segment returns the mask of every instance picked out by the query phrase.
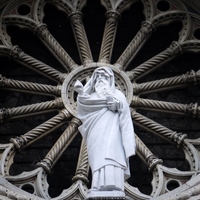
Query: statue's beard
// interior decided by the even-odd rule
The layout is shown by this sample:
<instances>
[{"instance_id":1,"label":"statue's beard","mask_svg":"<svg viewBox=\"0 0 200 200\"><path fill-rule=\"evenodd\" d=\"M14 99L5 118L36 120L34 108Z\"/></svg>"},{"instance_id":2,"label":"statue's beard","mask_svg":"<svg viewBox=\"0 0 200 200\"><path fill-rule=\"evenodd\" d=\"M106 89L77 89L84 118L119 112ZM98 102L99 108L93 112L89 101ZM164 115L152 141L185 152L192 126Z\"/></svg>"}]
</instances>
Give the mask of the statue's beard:
<instances>
[{"instance_id":1,"label":"statue's beard","mask_svg":"<svg viewBox=\"0 0 200 200\"><path fill-rule=\"evenodd\" d=\"M112 93L109 82L107 80L103 79L98 79L96 83L95 84L95 90L97 94L98 97L100 98L104 98L104 97L112 95Z\"/></svg>"}]
</instances>

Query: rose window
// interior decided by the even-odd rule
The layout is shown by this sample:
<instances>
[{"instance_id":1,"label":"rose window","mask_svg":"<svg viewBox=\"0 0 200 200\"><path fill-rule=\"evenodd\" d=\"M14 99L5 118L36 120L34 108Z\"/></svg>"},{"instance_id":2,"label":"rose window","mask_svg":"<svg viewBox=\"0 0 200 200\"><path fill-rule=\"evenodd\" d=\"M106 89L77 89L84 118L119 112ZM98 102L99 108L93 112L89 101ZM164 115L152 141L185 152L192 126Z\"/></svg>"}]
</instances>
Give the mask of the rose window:
<instances>
[{"instance_id":1,"label":"rose window","mask_svg":"<svg viewBox=\"0 0 200 200\"><path fill-rule=\"evenodd\" d=\"M91 182L91 173L88 163L86 146L78 130L81 123L77 116L76 105L77 94L74 90L74 84L78 78L84 85L97 67L108 66L114 71L116 87L124 93L128 101L133 122L135 127L136 137L137 155L130 158L131 176L125 183L125 191L127 199L153 199L157 200L166 199L197 199L200 194L200 180L199 176L200 162L199 118L200 114L199 99L200 61L199 57L200 45L200 17L197 6L192 1L166 0L64 0L2 0L0 4L0 56L1 62L0 75L0 138L0 199L53 199L57 200L84 199Z\"/></svg>"}]
</instances>

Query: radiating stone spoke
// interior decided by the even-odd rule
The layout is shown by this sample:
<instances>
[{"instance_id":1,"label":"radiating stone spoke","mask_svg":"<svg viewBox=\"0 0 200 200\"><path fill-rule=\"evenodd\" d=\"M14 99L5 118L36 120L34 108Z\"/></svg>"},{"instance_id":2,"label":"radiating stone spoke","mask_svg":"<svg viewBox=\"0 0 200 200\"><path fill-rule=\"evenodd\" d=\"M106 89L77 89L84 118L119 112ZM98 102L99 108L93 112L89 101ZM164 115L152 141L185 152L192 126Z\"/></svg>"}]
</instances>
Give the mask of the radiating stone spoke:
<instances>
[{"instance_id":1,"label":"radiating stone spoke","mask_svg":"<svg viewBox=\"0 0 200 200\"><path fill-rule=\"evenodd\" d=\"M88 181L88 180L87 176L88 178L89 165L88 161L87 148L85 143L83 139L81 145L79 158L76 171L75 176L73 178L74 183L75 181L80 180L84 181L87 185Z\"/></svg>"},{"instance_id":2,"label":"radiating stone spoke","mask_svg":"<svg viewBox=\"0 0 200 200\"><path fill-rule=\"evenodd\" d=\"M5 24L12 24L16 25L17 24L25 27L29 26L27 27L31 30L38 36L41 41L47 48L58 60L66 70L66 71L71 70L76 66L75 62L72 59L59 43L57 41L48 30L46 24L40 23L31 19L27 17L28 18L19 17L15 15L10 15L2 18Z\"/></svg>"},{"instance_id":3,"label":"radiating stone spoke","mask_svg":"<svg viewBox=\"0 0 200 200\"><path fill-rule=\"evenodd\" d=\"M0 88L7 97L2 100L11 98L9 102L12 107L6 108L6 102L2 102L3 106L0 110L0 122L14 123L9 129L3 125L1 131L3 138L7 133L14 135L8 131L14 131L15 126L20 118L30 117L41 114L47 121L30 130L26 133L15 138L11 138L10 143L0 145L0 199L52 199L48 193L53 191L51 187L48 191L48 181L52 184L48 174L67 149L76 137L81 123L77 116L76 99L78 94L74 90L74 85L77 79L85 85L92 73L99 66L109 66L115 73L115 86L124 93L130 106L133 123L150 134L154 134L170 143L179 146L185 155L185 160L181 157L177 162L172 160L180 154L169 146L170 150L170 164L175 164L174 168L168 168L162 165L162 160L156 157L146 144L136 134L140 129L135 128L136 152L139 157L146 165L151 173L144 177L137 175L138 170L143 173L145 169L135 169L131 172L130 183L133 182L133 186L125 183L126 197L132 199L168 199L172 198L193 199L199 196L199 157L200 143L199 139L186 139L186 134L176 132L165 126L165 118L159 119L163 124L158 123L145 116L149 116L148 111L165 113L169 114L186 115L196 118L200 118L200 107L198 103L185 104L149 99L155 96L157 92L170 91L189 86L197 86L200 79L200 69L198 72L198 61L193 70L182 75L167 78L162 74L163 79L158 80L154 79L160 71L150 75L160 67L170 67L174 72L183 71L180 64L170 62L181 54L194 54L200 52L200 19L194 7L190 6L190 2L174 0L159 0L155 1L147 0L102 0L98 1L74 0L3 0L0 4L0 56L6 58L5 63L9 65L9 59L37 73L33 73L28 70L29 76L42 75L42 83L47 78L54 81L55 85L48 85L49 80L44 84L39 84L41 76L35 77L36 83L25 81L22 77L18 80L2 77L10 72L2 64L2 76L0 74ZM82 139L77 166L71 187L67 188L58 196L52 198L58 200L80 200L86 198L88 179L90 179L88 158L86 145ZM11 26L30 31L35 34L44 45L61 64L64 69L65 73L57 70L58 66L48 65L23 52L18 46L12 46L26 40L27 38L14 37ZM55 133L58 128L62 128L67 125L66 129L60 136L43 159L37 164L38 168L18 175L11 176L12 170L17 173L14 168L29 165L28 161L20 160L25 152L25 148L31 145L51 133ZM84 6L89 6L94 14L96 8L101 16L105 10L106 21L99 55L96 55L97 44L96 40L101 35L93 35L91 40L87 37L83 21L89 24L88 15L82 16ZM63 31L65 21L70 20L77 46L69 48L78 48L81 64L77 65L72 58L77 58L73 50L68 54L62 43L57 42L63 37L71 44L69 34L54 36L49 30L44 20L49 24L59 27L59 31ZM123 31L118 33L123 36L119 43L130 42L123 50L121 45L115 52L113 48L117 31L119 16L126 17L121 20ZM147 42L154 30L160 27L158 34L163 33L161 40L164 43L157 46L158 40L151 46ZM22 106L17 105L10 91L20 96L20 98L29 97L26 93L36 96L36 101L32 99L24 99ZM132 22L146 18L139 31L138 24L128 27L125 20L128 15ZM110 64L113 50L116 54L122 50L122 54L118 58L115 64ZM50 12L55 10L56 7L56 13L63 12L69 16L59 21L63 15L52 17ZM195 121L191 130L191 138L198 134L198 126ZM154 52L161 52L148 60L144 59L149 55L148 48ZM132 28L134 33L137 32L132 41L127 41L132 31L129 34L129 28ZM27 186L33 186L34 193L28 195L25 191ZM150 180L152 187L152 191L149 195L143 193L142 189L149 191ZM140 49L146 48L147 56L140 55ZM177 190L170 191L170 187L174 184L180 186ZM169 48L161 50L162 46L168 45L169 38L172 43ZM60 112L50 119L48 115L54 112ZM98 58L98 62L93 61L93 52ZM129 14L130 9L136 11L136 15ZM53 172L65 174L65 172L57 172L57 166ZM94 28L91 23L88 33ZM31 48L30 44L28 40L26 48ZM190 101L186 93L184 100ZM138 177L142 179L138 183L135 181ZM179 166L182 170L186 169L189 171L178 171ZM196 98L199 94L195 94L191 98ZM18 77L21 73L16 68ZM150 82L142 82L143 78ZM39 94L43 98L49 100L41 100ZM13 160L18 162L12 166ZM138 133L143 138L143 132ZM172 35L163 35L168 32ZM170 121L166 123L171 127ZM44 56L41 50L40 56ZM163 159L169 159L162 155ZM139 61L141 65L136 66ZM28 76L24 79L30 80ZM94 16L94 20L99 16ZM97 30L99 34L102 30ZM95 52L90 51L95 48ZM184 68L188 67L184 63ZM138 97L143 94L143 98ZM131 163L131 167L136 165ZM194 190L189 190L192 186ZM145 114L137 113L140 111ZM9 91L7 95L5 91Z\"/></svg>"},{"instance_id":4,"label":"radiating stone spoke","mask_svg":"<svg viewBox=\"0 0 200 200\"><path fill-rule=\"evenodd\" d=\"M40 24L37 22L29 18L25 18L20 16L12 15L8 15L10 16L5 16L4 15L3 20L5 27L9 24L13 25L19 25L23 27L27 27L31 30L36 34L37 34L39 38L45 45L61 63L62 65L66 70L67 71L73 69L76 65L75 63L67 53L62 47L50 33L48 30L46 25L42 23ZM27 55L23 53L23 56L21 50L15 46L11 52L10 53L10 54L13 58L19 62L21 62L19 61L24 59L29 66L31 61L33 65L33 59L35 63L34 59ZM57 71L56 70L52 68L52 69L48 66L44 66L40 61L37 61L37 63L40 63L40 69L42 64L42 69L46 71L51 72L51 75L53 75L58 79L59 76ZM47 73L47 75L50 75L50 74ZM29 65L27 62L29 61ZM56 78L54 77L53 77L51 78Z\"/></svg>"},{"instance_id":5,"label":"radiating stone spoke","mask_svg":"<svg viewBox=\"0 0 200 200\"><path fill-rule=\"evenodd\" d=\"M157 158L147 147L139 138L136 134L135 136L136 142L136 146L137 154L148 166L149 170L153 170L154 167L158 164L162 164L162 160Z\"/></svg>"},{"instance_id":6,"label":"radiating stone spoke","mask_svg":"<svg viewBox=\"0 0 200 200\"><path fill-rule=\"evenodd\" d=\"M134 90L134 94L140 94L157 92L166 90L179 88L191 85L193 84L193 85L197 84L200 79L200 70L195 73L192 69L189 73L188 71L187 73L182 75L169 78L162 79L154 81L147 82L136 84L135 82L133 85Z\"/></svg>"},{"instance_id":7,"label":"radiating stone spoke","mask_svg":"<svg viewBox=\"0 0 200 200\"><path fill-rule=\"evenodd\" d=\"M153 133L166 140L176 144L179 146L181 145L184 140L187 136L187 135L182 133L178 133L175 131L173 131L166 127L146 117L139 113L138 113L133 109L132 108L131 112L134 123L139 126L148 131Z\"/></svg>"},{"instance_id":8,"label":"radiating stone spoke","mask_svg":"<svg viewBox=\"0 0 200 200\"><path fill-rule=\"evenodd\" d=\"M181 46L177 43L179 42L173 42L170 46L170 47L160 53L147 61L143 63L137 67L135 68L130 72L129 71L129 75L132 80L136 80L146 75L160 67L167 63L176 57L177 57L178 54L182 52Z\"/></svg>"},{"instance_id":9,"label":"radiating stone spoke","mask_svg":"<svg viewBox=\"0 0 200 200\"><path fill-rule=\"evenodd\" d=\"M75 11L77 12L73 12L70 16L70 18L72 25L73 29L74 29L76 39L79 51L81 57L82 63L91 63L93 61L92 54L90 49L88 40L86 34L84 26L82 20L82 15L79 11Z\"/></svg>"},{"instance_id":10,"label":"radiating stone spoke","mask_svg":"<svg viewBox=\"0 0 200 200\"><path fill-rule=\"evenodd\" d=\"M167 102L162 101L145 99L134 96L132 101L131 104L134 108L138 108L150 110L155 111L172 113L176 114L180 114L184 115L185 114L195 117L200 117L200 108L197 103L183 104L179 103Z\"/></svg>"},{"instance_id":11,"label":"radiating stone spoke","mask_svg":"<svg viewBox=\"0 0 200 200\"><path fill-rule=\"evenodd\" d=\"M44 24L39 24L35 29L34 31L38 36L41 41L42 41L58 60L67 71L72 69L77 66L70 56L68 54L63 48L51 34L48 30L46 25Z\"/></svg>"},{"instance_id":12,"label":"radiating stone spoke","mask_svg":"<svg viewBox=\"0 0 200 200\"><path fill-rule=\"evenodd\" d=\"M0 109L0 120L2 121L5 119L9 119L22 118L24 117L36 115L36 114L50 112L54 110L57 110L64 107L63 103L61 99L62 98L57 98L57 99L50 101L39 103L23 106L16 107L12 108L4 108Z\"/></svg>"},{"instance_id":13,"label":"radiating stone spoke","mask_svg":"<svg viewBox=\"0 0 200 200\"><path fill-rule=\"evenodd\" d=\"M60 111L60 113L42 124L33 129L25 134L18 137L14 138L11 139L11 142L14 143L16 148L18 149L25 148L25 146L29 146L29 145L50 133L54 130L61 126L67 119L71 117L67 110L63 109L65 110Z\"/></svg>"},{"instance_id":14,"label":"radiating stone spoke","mask_svg":"<svg viewBox=\"0 0 200 200\"><path fill-rule=\"evenodd\" d=\"M38 60L23 52L18 46L14 46L11 50L10 53L10 57L14 60L23 65L35 71L40 74L56 81L62 82L64 79L66 75L49 66L42 62Z\"/></svg>"},{"instance_id":15,"label":"radiating stone spoke","mask_svg":"<svg viewBox=\"0 0 200 200\"><path fill-rule=\"evenodd\" d=\"M119 15L119 13L111 10L106 13L106 22L103 37L100 53L99 60L99 62L102 62L109 63L111 59L112 54L112 50L114 41L117 28L118 21Z\"/></svg>"},{"instance_id":16,"label":"radiating stone spoke","mask_svg":"<svg viewBox=\"0 0 200 200\"><path fill-rule=\"evenodd\" d=\"M68 126L67 128L57 141L53 146L46 156L41 162L36 165L40 166L44 167L43 168L49 172L51 172L50 171L52 167L56 162L68 146L74 138L78 132L78 128L81 123L79 119L73 118L71 122Z\"/></svg>"},{"instance_id":17,"label":"radiating stone spoke","mask_svg":"<svg viewBox=\"0 0 200 200\"><path fill-rule=\"evenodd\" d=\"M138 32L137 34L130 43L122 54L119 58L115 64L117 66L120 68L122 68L126 69L126 68L131 61L137 53L140 48L145 42L148 38L153 29L154 28L152 23L148 21L146 21L142 23L142 27L141 28Z\"/></svg>"},{"instance_id":18,"label":"radiating stone spoke","mask_svg":"<svg viewBox=\"0 0 200 200\"><path fill-rule=\"evenodd\" d=\"M43 84L41 84L30 82L16 80L12 79L8 79L0 75L0 87L3 89L7 89L17 91L32 93L34 94L34 93L46 95L59 95L61 94L61 90L60 87L62 86L55 86Z\"/></svg>"}]
</instances>

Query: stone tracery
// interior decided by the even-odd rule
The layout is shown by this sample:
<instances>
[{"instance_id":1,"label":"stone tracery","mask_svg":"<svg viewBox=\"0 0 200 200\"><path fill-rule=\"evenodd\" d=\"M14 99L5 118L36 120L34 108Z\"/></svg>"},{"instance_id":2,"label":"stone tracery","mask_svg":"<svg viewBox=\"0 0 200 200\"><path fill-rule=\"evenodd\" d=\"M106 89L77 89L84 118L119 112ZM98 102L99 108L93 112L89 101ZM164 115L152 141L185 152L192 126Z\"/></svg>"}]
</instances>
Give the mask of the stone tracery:
<instances>
[{"instance_id":1,"label":"stone tracery","mask_svg":"<svg viewBox=\"0 0 200 200\"><path fill-rule=\"evenodd\" d=\"M2 122L13 116L21 117L56 110L60 113L26 133L11 139L10 143L0 145L1 160L0 171L2 176L0 180L0 195L9 199L15 198L35 199L33 195L26 193L22 190L24 184L31 184L38 199L50 199L48 192L47 174L77 134L77 130L80 123L76 118L76 107L75 94L73 90L73 84L78 77L83 82L90 76L95 68L108 64L113 70L116 76L117 87L125 94L130 105L133 120L137 125L146 129L149 133L153 133L177 145L185 152L186 158L190 166L190 171L185 172L165 167L161 159L157 158L143 142L137 136L137 152L139 156L147 165L153 174L152 187L152 193L147 196L126 182L126 193L128 197L135 199L158 199L156 200L175 198L190 198L199 195L199 149L199 140L191 140L186 138L186 134L174 131L148 118L137 112L138 108L163 112L187 114L199 117L199 107L197 103L184 104L160 101L142 98L134 95L139 95L185 87L198 83L199 71L195 72L193 70L183 75L140 83L136 82L184 53L189 52L195 53L199 52L199 40L194 37L194 33L200 25L200 18L196 15L189 12L184 4L179 1L173 0L164 1L169 5L166 11L158 10L163 1L140 0L144 8L145 20L142 24L141 28L115 63L111 64L112 51L114 47L115 37L117 31L118 17L136 1L114 1L101 0L102 5L106 8L106 23L98 62L94 62L92 54L82 19L81 10L87 5L85 0L76 1L62 0L58 2L53 0L40 0L34 1L18 0L16 1L8 1L1 14L1 36L0 55L10 58L19 63L56 82L58 86L9 79L1 77L1 88L5 90L10 89L23 92L38 93L56 97L52 101L13 108L2 108L0 118ZM14 176L8 174L17 149L25 148L64 124L66 120L70 120L68 126L46 156L37 164L38 169ZM44 14L43 9L46 3L51 3L67 14L70 18L74 32L82 64L79 66L52 35L43 21ZM44 43L46 47L61 64L66 73L63 73L27 54L18 47L12 44L12 40L6 31L6 27L11 24L30 30ZM176 20L182 21L182 27L178 41L173 41L169 47L135 68L128 71L125 70L139 53L141 49L157 27L165 25ZM54 199L84 199L87 188L86 184L88 180L88 162L84 143L82 143L77 167L72 186ZM169 180L180 180L180 190L169 191L166 186ZM19 10L19 5L26 5L31 9L26 15L20 15ZM8 180L7 189L3 184ZM184 182L190 182L190 187Z\"/></svg>"}]
</instances>

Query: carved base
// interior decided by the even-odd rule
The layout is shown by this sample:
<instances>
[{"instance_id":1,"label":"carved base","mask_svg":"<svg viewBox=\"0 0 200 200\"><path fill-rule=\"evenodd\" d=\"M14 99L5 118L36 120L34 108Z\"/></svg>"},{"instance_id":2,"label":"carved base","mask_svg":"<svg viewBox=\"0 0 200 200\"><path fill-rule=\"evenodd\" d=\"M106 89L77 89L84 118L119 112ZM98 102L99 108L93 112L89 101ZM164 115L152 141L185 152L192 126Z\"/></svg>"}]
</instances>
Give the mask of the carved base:
<instances>
[{"instance_id":1,"label":"carved base","mask_svg":"<svg viewBox=\"0 0 200 200\"><path fill-rule=\"evenodd\" d=\"M123 197L91 197L89 198L85 199L87 200L129 200L127 198Z\"/></svg>"},{"instance_id":2,"label":"carved base","mask_svg":"<svg viewBox=\"0 0 200 200\"><path fill-rule=\"evenodd\" d=\"M87 196L87 198L85 199L90 200L127 200L126 196L125 198L125 193L121 191L99 191L89 190Z\"/></svg>"}]
</instances>

